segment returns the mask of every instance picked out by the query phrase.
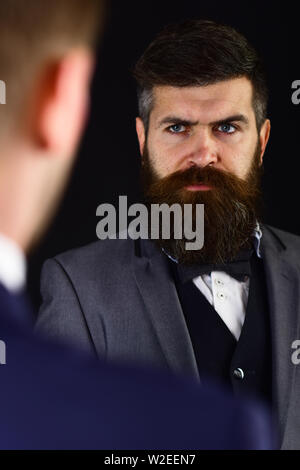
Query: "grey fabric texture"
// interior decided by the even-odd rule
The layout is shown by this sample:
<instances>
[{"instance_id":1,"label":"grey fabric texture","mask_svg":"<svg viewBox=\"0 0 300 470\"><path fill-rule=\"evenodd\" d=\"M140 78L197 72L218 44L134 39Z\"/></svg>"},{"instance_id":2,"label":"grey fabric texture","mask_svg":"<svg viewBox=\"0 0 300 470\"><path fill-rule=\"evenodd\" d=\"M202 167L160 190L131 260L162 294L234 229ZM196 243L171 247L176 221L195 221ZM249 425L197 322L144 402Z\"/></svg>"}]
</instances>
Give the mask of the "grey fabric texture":
<instances>
[{"instance_id":1,"label":"grey fabric texture","mask_svg":"<svg viewBox=\"0 0 300 470\"><path fill-rule=\"evenodd\" d=\"M191 377L201 382L190 338L166 257L152 242L147 240L137 241L128 239L99 241L84 247L67 252L45 262L42 272L41 284L42 304L36 326L37 331L63 342L71 342L90 354L112 361L141 364L172 371L176 374ZM299 405L300 383L300 365L294 365L291 359L293 341L300 338L300 237L267 225L261 225L262 232L261 249L265 269L271 320L273 397L279 420L280 437L283 449L300 449L300 410Z\"/></svg>"}]
</instances>

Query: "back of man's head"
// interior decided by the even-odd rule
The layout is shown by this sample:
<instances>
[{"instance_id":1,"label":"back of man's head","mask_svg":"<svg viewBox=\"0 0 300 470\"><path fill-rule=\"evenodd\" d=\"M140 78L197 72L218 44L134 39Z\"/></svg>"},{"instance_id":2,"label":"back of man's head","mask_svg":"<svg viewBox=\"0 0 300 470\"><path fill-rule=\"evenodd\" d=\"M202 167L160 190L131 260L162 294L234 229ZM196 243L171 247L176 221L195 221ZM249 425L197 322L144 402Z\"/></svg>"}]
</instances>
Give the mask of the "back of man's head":
<instances>
[{"instance_id":1,"label":"back of man's head","mask_svg":"<svg viewBox=\"0 0 300 470\"><path fill-rule=\"evenodd\" d=\"M104 0L5 0L0 3L0 76L2 91L6 88L5 104L0 104L0 233L14 239L25 251L46 226L49 218L52 214L72 167L73 160L86 120L89 102L89 86L94 64L94 48L103 19Z\"/></svg>"},{"instance_id":2,"label":"back of man's head","mask_svg":"<svg viewBox=\"0 0 300 470\"><path fill-rule=\"evenodd\" d=\"M35 76L47 61L56 60L71 48L80 47L93 47L96 43L103 4L103 0L28 0L24 1L18 0L5 0L0 3L0 78L6 85L6 105L0 107L1 117L4 126L10 120L16 121L26 101L26 97L32 85Z\"/></svg>"}]
</instances>

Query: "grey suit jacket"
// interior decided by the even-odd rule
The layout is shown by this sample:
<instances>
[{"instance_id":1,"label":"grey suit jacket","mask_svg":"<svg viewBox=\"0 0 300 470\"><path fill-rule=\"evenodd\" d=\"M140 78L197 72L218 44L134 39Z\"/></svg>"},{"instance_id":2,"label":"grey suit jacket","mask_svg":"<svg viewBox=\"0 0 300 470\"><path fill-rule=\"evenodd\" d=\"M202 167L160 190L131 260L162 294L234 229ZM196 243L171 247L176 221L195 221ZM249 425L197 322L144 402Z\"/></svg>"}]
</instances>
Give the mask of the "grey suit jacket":
<instances>
[{"instance_id":1,"label":"grey suit jacket","mask_svg":"<svg viewBox=\"0 0 300 470\"><path fill-rule=\"evenodd\" d=\"M65 342L69 341L97 356L113 361L137 362L157 367L170 369L175 373L192 377L200 381L194 352L174 283L169 273L166 256L150 241L135 241L128 239L99 241L88 246L67 252L47 261L43 267L41 285L43 301L37 323L37 329ZM262 230L261 250L265 268L271 317L273 394L275 407L279 419L280 437L283 449L300 449L300 366L292 363L292 343L300 337L300 237L265 225Z\"/></svg>"}]
</instances>

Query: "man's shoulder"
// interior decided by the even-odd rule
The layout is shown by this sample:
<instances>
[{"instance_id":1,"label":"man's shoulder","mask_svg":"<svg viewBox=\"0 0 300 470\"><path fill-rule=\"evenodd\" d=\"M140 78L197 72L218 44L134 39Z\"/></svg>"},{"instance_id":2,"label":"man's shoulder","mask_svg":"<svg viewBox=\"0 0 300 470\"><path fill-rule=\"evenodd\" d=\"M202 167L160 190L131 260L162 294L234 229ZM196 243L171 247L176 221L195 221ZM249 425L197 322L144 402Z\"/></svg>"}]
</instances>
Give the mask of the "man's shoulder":
<instances>
[{"instance_id":1,"label":"man's shoulder","mask_svg":"<svg viewBox=\"0 0 300 470\"><path fill-rule=\"evenodd\" d=\"M281 243L284 248L292 250L300 250L300 236L295 234L275 227L265 224L262 225L262 231L267 230L277 241Z\"/></svg>"},{"instance_id":2,"label":"man's shoulder","mask_svg":"<svg viewBox=\"0 0 300 470\"><path fill-rule=\"evenodd\" d=\"M131 239L121 239L113 239L99 240L90 244L64 252L55 256L53 259L65 269L68 270L89 270L90 272L94 269L102 268L100 269L107 272L110 269L116 269L128 264L131 257L135 250L135 242Z\"/></svg>"}]
</instances>

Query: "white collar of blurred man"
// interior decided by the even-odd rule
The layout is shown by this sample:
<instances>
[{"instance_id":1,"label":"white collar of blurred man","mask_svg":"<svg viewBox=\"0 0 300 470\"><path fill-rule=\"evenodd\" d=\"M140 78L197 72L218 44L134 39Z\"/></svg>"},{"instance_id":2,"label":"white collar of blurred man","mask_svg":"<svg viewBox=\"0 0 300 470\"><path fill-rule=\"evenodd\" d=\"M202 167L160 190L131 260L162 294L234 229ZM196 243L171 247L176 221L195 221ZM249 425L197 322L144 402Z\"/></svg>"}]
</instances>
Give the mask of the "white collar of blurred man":
<instances>
[{"instance_id":1,"label":"white collar of blurred man","mask_svg":"<svg viewBox=\"0 0 300 470\"><path fill-rule=\"evenodd\" d=\"M25 256L21 248L15 243L13 239L7 237L0 233L0 257L1 261L0 266L0 283L9 291L17 294L24 290L26 282L26 261Z\"/></svg>"}]
</instances>

